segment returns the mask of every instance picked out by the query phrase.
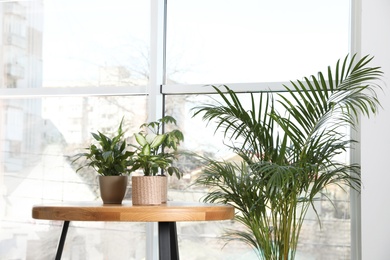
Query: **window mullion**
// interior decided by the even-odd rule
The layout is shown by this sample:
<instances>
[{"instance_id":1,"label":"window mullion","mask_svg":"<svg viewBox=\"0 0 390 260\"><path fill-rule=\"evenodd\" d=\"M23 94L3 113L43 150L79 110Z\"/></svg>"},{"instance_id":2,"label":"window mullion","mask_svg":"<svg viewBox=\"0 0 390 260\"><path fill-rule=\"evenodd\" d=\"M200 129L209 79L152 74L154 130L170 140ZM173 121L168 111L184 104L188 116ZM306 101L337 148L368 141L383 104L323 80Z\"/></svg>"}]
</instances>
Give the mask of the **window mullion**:
<instances>
[{"instance_id":1,"label":"window mullion","mask_svg":"<svg viewBox=\"0 0 390 260\"><path fill-rule=\"evenodd\" d=\"M148 105L148 117L149 121L155 120L162 117L163 113L163 96L160 91L160 87L164 82L165 54L166 4L166 0L156 0L151 2L151 24L150 47L150 75L149 84L147 88L147 93L149 94ZM156 223L147 223L146 246L146 259L153 260L158 258L158 244L157 227Z\"/></svg>"}]
</instances>

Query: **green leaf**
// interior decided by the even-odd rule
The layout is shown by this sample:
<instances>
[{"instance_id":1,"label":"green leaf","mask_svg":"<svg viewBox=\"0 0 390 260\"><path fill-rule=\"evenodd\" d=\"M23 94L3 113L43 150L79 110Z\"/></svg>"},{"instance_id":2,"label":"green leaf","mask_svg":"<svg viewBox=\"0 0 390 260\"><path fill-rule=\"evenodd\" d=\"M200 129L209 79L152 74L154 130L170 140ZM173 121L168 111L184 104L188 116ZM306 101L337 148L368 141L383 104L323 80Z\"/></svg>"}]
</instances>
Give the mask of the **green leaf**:
<instances>
[{"instance_id":1,"label":"green leaf","mask_svg":"<svg viewBox=\"0 0 390 260\"><path fill-rule=\"evenodd\" d=\"M144 146L148 143L143 135L139 133L135 133L134 135L137 142L142 146Z\"/></svg>"},{"instance_id":2,"label":"green leaf","mask_svg":"<svg viewBox=\"0 0 390 260\"><path fill-rule=\"evenodd\" d=\"M149 144L147 142L142 148L142 154L147 156L151 154L151 149Z\"/></svg>"},{"instance_id":3,"label":"green leaf","mask_svg":"<svg viewBox=\"0 0 390 260\"><path fill-rule=\"evenodd\" d=\"M166 135L163 134L155 136L151 144L150 143L150 148L154 149L160 146L164 141L166 137Z\"/></svg>"}]
</instances>

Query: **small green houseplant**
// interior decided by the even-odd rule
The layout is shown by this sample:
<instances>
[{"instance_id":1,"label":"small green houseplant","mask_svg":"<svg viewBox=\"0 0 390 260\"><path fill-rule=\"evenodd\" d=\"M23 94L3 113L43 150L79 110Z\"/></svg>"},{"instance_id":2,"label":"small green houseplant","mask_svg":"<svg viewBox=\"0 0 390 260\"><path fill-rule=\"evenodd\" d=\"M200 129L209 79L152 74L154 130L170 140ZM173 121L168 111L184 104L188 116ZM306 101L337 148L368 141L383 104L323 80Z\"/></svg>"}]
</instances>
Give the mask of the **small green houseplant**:
<instances>
[{"instance_id":1,"label":"small green houseplant","mask_svg":"<svg viewBox=\"0 0 390 260\"><path fill-rule=\"evenodd\" d=\"M131 171L129 167L129 158L135 153L127 150L128 146L124 137L124 133L122 129L123 118L116 132L112 138L98 131L95 133L90 133L96 142L90 144L89 147L85 148L86 152L76 154L72 164L77 162L82 158L86 159L76 171L77 172L83 168L88 167L92 167L100 175L99 180L101 195L104 203L120 203L122 200L125 194L127 186L128 176Z\"/></svg>"},{"instance_id":2,"label":"small green houseplant","mask_svg":"<svg viewBox=\"0 0 390 260\"><path fill-rule=\"evenodd\" d=\"M179 180L182 174L179 168L172 165L172 164L177 158L177 151L180 144L184 139L183 133L178 129L174 129L170 131L163 132L163 126L170 124L176 126L177 124L176 120L171 116L165 116L156 121L145 123L140 126L142 130L139 132L134 134L136 141L139 145L130 145L136 149L135 155L131 159L131 170L134 171L141 168L145 176L153 176L167 172L171 177L174 173Z\"/></svg>"},{"instance_id":3,"label":"small green houseplant","mask_svg":"<svg viewBox=\"0 0 390 260\"><path fill-rule=\"evenodd\" d=\"M184 139L183 133L178 129L173 129L169 131L163 131L163 127L170 125L177 126L176 120L171 116L165 116L155 121L145 123L140 126L141 131L134 134L137 145L131 145L135 150L134 155L130 157L131 165L130 171L142 170L144 176L133 176L132 179L133 204L139 205L144 204L160 204L166 202L167 198L167 179L165 173L171 175L175 174L177 178L181 179L182 173L179 168L173 165L173 161L177 160L178 152L178 147ZM140 177L148 177L146 178L138 178ZM153 187L148 185L154 185Z\"/></svg>"},{"instance_id":4,"label":"small green houseplant","mask_svg":"<svg viewBox=\"0 0 390 260\"><path fill-rule=\"evenodd\" d=\"M206 104L196 108L194 116L201 114L205 121L216 121L216 130L221 130L232 143L229 147L243 160L239 163L221 161L205 158L207 165L196 183L213 187L206 196L204 201L227 203L233 205L237 211L236 220L244 225L245 230L234 230L230 235L249 244L262 260L293 260L295 256L302 225L309 208L313 208L317 214L315 203L319 196L330 184L343 185L359 191L361 182L359 165L344 163L336 158L339 154L349 149L356 142L339 129L343 127L357 127L359 114L368 115L376 113L380 105L375 92L379 87L378 82L383 74L378 67L368 66L372 58L366 56L357 61L355 54L350 60L348 56L342 62L338 61L334 72L329 68L326 75L320 72L317 76L311 76L301 81L291 82L292 87L285 86L285 93L259 93L258 99L250 92L249 109L235 92L227 87L223 90L214 87L223 101L215 104ZM279 97L278 101L274 100L274 95Z\"/></svg>"}]
</instances>

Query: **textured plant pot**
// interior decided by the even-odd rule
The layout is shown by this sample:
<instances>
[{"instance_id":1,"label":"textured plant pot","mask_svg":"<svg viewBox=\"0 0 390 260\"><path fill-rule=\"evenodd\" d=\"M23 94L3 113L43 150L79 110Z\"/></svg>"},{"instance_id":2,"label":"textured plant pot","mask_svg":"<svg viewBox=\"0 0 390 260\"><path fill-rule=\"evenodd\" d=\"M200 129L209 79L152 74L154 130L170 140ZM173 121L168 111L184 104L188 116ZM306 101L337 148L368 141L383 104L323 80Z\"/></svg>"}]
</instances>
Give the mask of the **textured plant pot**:
<instances>
[{"instance_id":1,"label":"textured plant pot","mask_svg":"<svg viewBox=\"0 0 390 260\"><path fill-rule=\"evenodd\" d=\"M128 180L128 176L99 176L99 183L101 198L102 199L104 204L121 204L126 192L127 188Z\"/></svg>"},{"instance_id":2,"label":"textured plant pot","mask_svg":"<svg viewBox=\"0 0 390 260\"><path fill-rule=\"evenodd\" d=\"M160 177L161 193L161 203L165 203L167 202L168 188L168 180L167 176L157 176Z\"/></svg>"},{"instance_id":3,"label":"textured plant pot","mask_svg":"<svg viewBox=\"0 0 390 260\"><path fill-rule=\"evenodd\" d=\"M132 176L132 205L161 205L161 198L162 190L161 192L162 182L163 177L159 176Z\"/></svg>"}]
</instances>

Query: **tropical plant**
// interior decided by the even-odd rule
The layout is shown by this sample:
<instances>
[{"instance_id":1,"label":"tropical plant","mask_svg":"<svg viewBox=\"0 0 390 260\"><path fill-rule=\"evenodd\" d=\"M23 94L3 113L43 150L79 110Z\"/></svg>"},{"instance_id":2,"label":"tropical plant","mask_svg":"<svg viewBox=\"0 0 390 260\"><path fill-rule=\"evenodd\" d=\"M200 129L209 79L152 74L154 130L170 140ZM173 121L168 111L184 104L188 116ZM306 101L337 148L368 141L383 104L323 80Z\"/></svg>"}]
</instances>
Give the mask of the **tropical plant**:
<instances>
[{"instance_id":1,"label":"tropical plant","mask_svg":"<svg viewBox=\"0 0 390 260\"><path fill-rule=\"evenodd\" d=\"M244 231L234 230L230 235L247 243L254 248L260 258L269 260L294 259L301 228L307 211L311 207L317 212L314 203L329 184L333 184L359 190L361 184L360 165L343 163L337 160L337 155L349 149L356 141L342 131L343 127L357 127L359 114L367 116L377 113L380 104L374 91L381 88L377 81L383 75L379 67L369 67L372 58L366 56L358 60L355 55L337 62L334 72L328 66L327 77L320 71L317 76L306 77L301 81L291 82L291 87L284 85L285 93L260 93L258 101L253 93L250 93L250 106L248 110L235 92L226 86L222 90L213 86L223 101L211 104L206 104L196 107L194 116L201 115L204 121L216 121L216 131L221 130L232 143L229 147L243 160L239 163L204 158L207 164L203 172L197 180L198 184L212 187L204 199L207 202L216 202L232 204L237 210L236 220L246 227ZM276 110L277 103L285 112ZM277 102L274 95L280 97Z\"/></svg>"},{"instance_id":2,"label":"tropical plant","mask_svg":"<svg viewBox=\"0 0 390 260\"><path fill-rule=\"evenodd\" d=\"M72 163L76 163L80 158L85 158L85 162L76 171L76 172L85 167L91 167L95 169L97 173L103 176L117 176L130 174L131 170L128 168L129 164L128 159L135 153L127 150L127 145L123 130L122 129L123 119L122 119L115 135L111 138L99 131L96 133L91 133L92 136L97 143L91 143L89 147L85 148L87 152L78 153L74 157Z\"/></svg>"},{"instance_id":3,"label":"tropical plant","mask_svg":"<svg viewBox=\"0 0 390 260\"><path fill-rule=\"evenodd\" d=\"M184 140L184 134L178 129L174 129L170 131L163 132L163 126L170 124L176 126L177 124L176 120L171 116L165 116L155 121L154 121L140 125L141 131L134 134L136 141L139 145L130 145L136 149L135 154L131 158L131 170L134 171L138 169L142 169L145 176L154 176L158 174L160 169L161 170L172 176L174 172L178 179L183 175L179 168L172 165L172 164L177 158L177 152L180 142Z\"/></svg>"}]
</instances>

